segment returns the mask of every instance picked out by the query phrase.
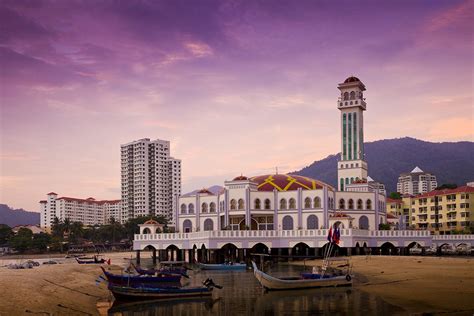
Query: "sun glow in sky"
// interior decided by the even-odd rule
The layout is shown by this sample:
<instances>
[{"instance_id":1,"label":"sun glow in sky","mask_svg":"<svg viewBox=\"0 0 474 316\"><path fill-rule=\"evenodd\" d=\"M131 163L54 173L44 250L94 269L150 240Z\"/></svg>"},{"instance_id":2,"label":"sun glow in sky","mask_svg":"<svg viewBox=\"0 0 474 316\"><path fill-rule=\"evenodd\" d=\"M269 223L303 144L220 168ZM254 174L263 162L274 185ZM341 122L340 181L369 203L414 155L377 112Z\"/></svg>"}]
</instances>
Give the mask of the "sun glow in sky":
<instances>
[{"instance_id":1,"label":"sun glow in sky","mask_svg":"<svg viewBox=\"0 0 474 316\"><path fill-rule=\"evenodd\" d=\"M18 208L39 211L38 201L50 190L66 196L120 199L120 144L142 138L171 140L172 156L183 160L183 192L222 182L242 173L248 176L271 172L278 166L280 172L293 171L339 151L339 115L336 102L339 95L336 85L352 74L358 77L366 84L367 111L365 115L365 141L408 136L433 141L473 140L473 1L463 1L180 1L5 1L0 2L0 82L1 86L0 139L0 202Z\"/></svg>"}]
</instances>

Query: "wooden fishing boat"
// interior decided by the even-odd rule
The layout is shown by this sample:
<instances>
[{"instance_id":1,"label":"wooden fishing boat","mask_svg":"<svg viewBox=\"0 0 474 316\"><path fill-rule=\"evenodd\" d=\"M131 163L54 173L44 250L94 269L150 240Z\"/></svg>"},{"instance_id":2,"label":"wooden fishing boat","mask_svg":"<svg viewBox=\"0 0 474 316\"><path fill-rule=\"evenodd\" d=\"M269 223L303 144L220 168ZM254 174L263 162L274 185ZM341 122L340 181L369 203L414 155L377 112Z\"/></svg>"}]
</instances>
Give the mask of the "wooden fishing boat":
<instances>
[{"instance_id":1,"label":"wooden fishing boat","mask_svg":"<svg viewBox=\"0 0 474 316\"><path fill-rule=\"evenodd\" d=\"M260 271L254 261L251 262L254 270L254 275L265 290L287 290L309 288L335 287L344 286L352 286L352 278L350 274L344 275L320 274L314 274L306 275L306 279L305 276L277 278Z\"/></svg>"},{"instance_id":2,"label":"wooden fishing boat","mask_svg":"<svg viewBox=\"0 0 474 316\"><path fill-rule=\"evenodd\" d=\"M142 275L134 275L128 274L124 275L114 274L105 270L103 266L101 268L106 278L110 285L122 286L135 287L148 287L171 286L180 286L181 275L176 274L172 274L160 273L156 275L152 276Z\"/></svg>"},{"instance_id":3,"label":"wooden fishing boat","mask_svg":"<svg viewBox=\"0 0 474 316\"><path fill-rule=\"evenodd\" d=\"M214 264L208 264L200 263L198 262L197 264L200 269L205 270L246 270L247 265L244 263L234 263Z\"/></svg>"},{"instance_id":4,"label":"wooden fishing boat","mask_svg":"<svg viewBox=\"0 0 474 316\"><path fill-rule=\"evenodd\" d=\"M136 270L138 274L143 275L150 275L150 276L161 273L174 274L179 274L186 278L190 278L189 277L186 272L187 272L185 267L175 266L169 266L161 264L163 266L158 269L153 268L149 269L144 269L132 263L132 267Z\"/></svg>"},{"instance_id":5,"label":"wooden fishing boat","mask_svg":"<svg viewBox=\"0 0 474 316\"><path fill-rule=\"evenodd\" d=\"M110 259L108 260L103 259L105 258L100 258L99 260L98 256L93 256L95 257L85 258L75 258L78 263L81 264L100 264L109 263L110 265Z\"/></svg>"},{"instance_id":6,"label":"wooden fishing boat","mask_svg":"<svg viewBox=\"0 0 474 316\"><path fill-rule=\"evenodd\" d=\"M209 288L204 286L198 287L182 288L184 287L164 287L160 288L154 287L137 287L139 288L124 286L118 286L114 285L109 287L109 289L117 300L129 300L134 299L141 300L148 299L173 298L196 297L211 296L213 288Z\"/></svg>"},{"instance_id":7,"label":"wooden fishing boat","mask_svg":"<svg viewBox=\"0 0 474 316\"><path fill-rule=\"evenodd\" d=\"M159 287L138 287L138 288L127 286L123 286L111 285L109 282L109 289L117 300L147 300L149 299L154 300L159 299L180 298L178 299L211 296L214 288L223 288L220 286L215 284L211 279L208 279L203 282L203 286L193 287L181 287L177 286Z\"/></svg>"}]
</instances>

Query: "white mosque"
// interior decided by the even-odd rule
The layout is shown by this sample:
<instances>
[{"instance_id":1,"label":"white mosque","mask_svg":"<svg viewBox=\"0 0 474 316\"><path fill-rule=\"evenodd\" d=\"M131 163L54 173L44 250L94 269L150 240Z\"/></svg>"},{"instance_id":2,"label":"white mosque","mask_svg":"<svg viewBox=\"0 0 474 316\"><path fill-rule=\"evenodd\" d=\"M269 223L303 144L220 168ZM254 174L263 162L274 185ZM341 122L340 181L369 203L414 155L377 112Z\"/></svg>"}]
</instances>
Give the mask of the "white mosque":
<instances>
[{"instance_id":1,"label":"white mosque","mask_svg":"<svg viewBox=\"0 0 474 316\"><path fill-rule=\"evenodd\" d=\"M176 231L181 233L228 230L237 231L245 230L260 231L282 231L324 229L338 222L342 228L354 228L372 230L377 230L380 223L386 223L386 212L385 208L386 198L385 189L383 185L372 180L368 175L368 165L364 158L363 112L367 109L363 93L365 86L358 78L351 76L337 86L341 93L336 104L341 113L341 158L338 164L338 189L319 180L296 175L282 174L270 174L251 177L239 176L230 181L225 181L223 190L216 195L206 189L201 190L194 194L181 196L177 200L175 214Z\"/></svg>"}]
</instances>

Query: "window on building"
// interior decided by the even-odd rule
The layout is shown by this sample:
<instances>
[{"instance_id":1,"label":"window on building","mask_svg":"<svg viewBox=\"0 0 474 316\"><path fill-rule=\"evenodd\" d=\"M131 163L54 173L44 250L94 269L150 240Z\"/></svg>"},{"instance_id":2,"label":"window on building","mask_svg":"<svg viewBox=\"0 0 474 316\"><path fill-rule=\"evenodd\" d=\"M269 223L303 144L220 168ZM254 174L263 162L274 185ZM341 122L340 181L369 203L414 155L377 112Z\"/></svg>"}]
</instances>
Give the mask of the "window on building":
<instances>
[{"instance_id":1,"label":"window on building","mask_svg":"<svg viewBox=\"0 0 474 316\"><path fill-rule=\"evenodd\" d=\"M288 216L283 217L282 224L282 229L285 230L293 230L293 218L291 216L287 215Z\"/></svg>"},{"instance_id":2,"label":"window on building","mask_svg":"<svg viewBox=\"0 0 474 316\"><path fill-rule=\"evenodd\" d=\"M353 208L354 210L354 203L353 199L349 199L348 202L348 208L352 210Z\"/></svg>"},{"instance_id":3,"label":"window on building","mask_svg":"<svg viewBox=\"0 0 474 316\"><path fill-rule=\"evenodd\" d=\"M345 209L345 200L341 198L339 201L339 209Z\"/></svg>"},{"instance_id":4,"label":"window on building","mask_svg":"<svg viewBox=\"0 0 474 316\"><path fill-rule=\"evenodd\" d=\"M270 199L265 199L264 204L264 208L267 210L271 209L271 204Z\"/></svg>"},{"instance_id":5,"label":"window on building","mask_svg":"<svg viewBox=\"0 0 474 316\"><path fill-rule=\"evenodd\" d=\"M243 199L239 199L238 202L238 208L239 210L243 210L245 208L244 204L244 200Z\"/></svg>"},{"instance_id":6,"label":"window on building","mask_svg":"<svg viewBox=\"0 0 474 316\"><path fill-rule=\"evenodd\" d=\"M367 199L366 204L366 208L367 210L371 210L372 208L372 201L369 199Z\"/></svg>"},{"instance_id":7,"label":"window on building","mask_svg":"<svg viewBox=\"0 0 474 316\"><path fill-rule=\"evenodd\" d=\"M311 207L311 199L308 197L305 198L304 207L306 209L310 209Z\"/></svg>"},{"instance_id":8,"label":"window on building","mask_svg":"<svg viewBox=\"0 0 474 316\"><path fill-rule=\"evenodd\" d=\"M318 229L318 219L316 215L309 215L307 219L307 229Z\"/></svg>"},{"instance_id":9,"label":"window on building","mask_svg":"<svg viewBox=\"0 0 474 316\"><path fill-rule=\"evenodd\" d=\"M363 203L362 199L358 199L357 202L357 208L358 210L362 210L363 208Z\"/></svg>"},{"instance_id":10,"label":"window on building","mask_svg":"<svg viewBox=\"0 0 474 316\"><path fill-rule=\"evenodd\" d=\"M216 211L216 204L213 202L211 202L210 205L210 211L211 213L215 213Z\"/></svg>"},{"instance_id":11,"label":"window on building","mask_svg":"<svg viewBox=\"0 0 474 316\"><path fill-rule=\"evenodd\" d=\"M254 208L258 210L261 209L261 203L260 199L256 198L258 199L255 199L254 204Z\"/></svg>"},{"instance_id":12,"label":"window on building","mask_svg":"<svg viewBox=\"0 0 474 316\"><path fill-rule=\"evenodd\" d=\"M236 210L237 208L236 200L235 199L231 199L230 204L230 209L232 210Z\"/></svg>"},{"instance_id":13,"label":"window on building","mask_svg":"<svg viewBox=\"0 0 474 316\"><path fill-rule=\"evenodd\" d=\"M201 209L201 213L207 213L208 211L208 204L204 202L203 204L202 202Z\"/></svg>"},{"instance_id":14,"label":"window on building","mask_svg":"<svg viewBox=\"0 0 474 316\"><path fill-rule=\"evenodd\" d=\"M314 200L314 208L321 208L321 199L319 197L315 197Z\"/></svg>"},{"instance_id":15,"label":"window on building","mask_svg":"<svg viewBox=\"0 0 474 316\"><path fill-rule=\"evenodd\" d=\"M296 200L294 198L290 198L289 203L289 209L296 209Z\"/></svg>"},{"instance_id":16,"label":"window on building","mask_svg":"<svg viewBox=\"0 0 474 316\"><path fill-rule=\"evenodd\" d=\"M286 199L281 199L280 202L280 210L286 210L287 208L287 203Z\"/></svg>"},{"instance_id":17,"label":"window on building","mask_svg":"<svg viewBox=\"0 0 474 316\"><path fill-rule=\"evenodd\" d=\"M181 204L181 213L184 214L188 211L187 210L186 204Z\"/></svg>"}]
</instances>

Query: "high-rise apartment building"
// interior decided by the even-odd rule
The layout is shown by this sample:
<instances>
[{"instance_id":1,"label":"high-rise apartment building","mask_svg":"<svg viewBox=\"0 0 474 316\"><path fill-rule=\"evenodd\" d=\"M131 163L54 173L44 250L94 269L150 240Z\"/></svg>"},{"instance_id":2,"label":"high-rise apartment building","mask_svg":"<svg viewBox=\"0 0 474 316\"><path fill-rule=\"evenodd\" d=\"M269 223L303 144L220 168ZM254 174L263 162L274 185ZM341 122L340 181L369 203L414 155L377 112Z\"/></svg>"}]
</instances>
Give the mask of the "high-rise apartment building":
<instances>
[{"instance_id":1,"label":"high-rise apartment building","mask_svg":"<svg viewBox=\"0 0 474 316\"><path fill-rule=\"evenodd\" d=\"M60 197L58 198L56 193L51 192L47 194L47 199L40 201L40 223L41 227L49 230L56 216L60 220L68 219L72 222L80 222L87 226L97 225L101 225L109 223L112 216L117 221L121 221L121 200L96 200L91 197L86 199L67 197Z\"/></svg>"},{"instance_id":2,"label":"high-rise apartment building","mask_svg":"<svg viewBox=\"0 0 474 316\"><path fill-rule=\"evenodd\" d=\"M397 186L397 192L403 194L407 194L414 195L421 194L429 192L433 190L437 187L437 181L435 176L429 173L425 172L418 167L416 167L409 173L403 173L399 175Z\"/></svg>"},{"instance_id":3,"label":"high-rise apartment building","mask_svg":"<svg viewBox=\"0 0 474 316\"><path fill-rule=\"evenodd\" d=\"M121 166L122 200L122 222L130 218L147 215L164 215L172 222L174 195L179 195L181 192L181 161L170 156L170 142L163 140L152 140L145 138L121 145Z\"/></svg>"}]
</instances>

